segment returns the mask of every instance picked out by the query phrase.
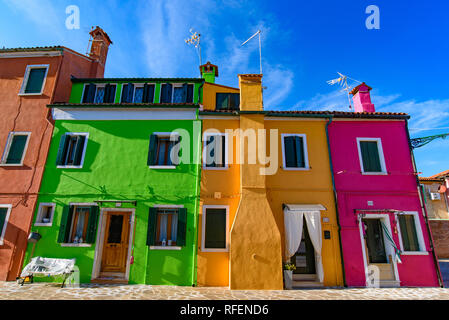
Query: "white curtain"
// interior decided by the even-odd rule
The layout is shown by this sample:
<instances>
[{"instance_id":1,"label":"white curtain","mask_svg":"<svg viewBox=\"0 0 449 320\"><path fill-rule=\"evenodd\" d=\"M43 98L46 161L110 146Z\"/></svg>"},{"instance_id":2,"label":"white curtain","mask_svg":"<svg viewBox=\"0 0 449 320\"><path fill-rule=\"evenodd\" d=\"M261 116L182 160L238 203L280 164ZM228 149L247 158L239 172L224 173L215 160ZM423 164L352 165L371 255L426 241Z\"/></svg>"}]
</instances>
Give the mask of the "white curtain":
<instances>
[{"instance_id":1,"label":"white curtain","mask_svg":"<svg viewBox=\"0 0 449 320\"><path fill-rule=\"evenodd\" d=\"M295 254L299 247L301 240L303 228L303 218L305 214L306 223L311 241L315 250L315 264L318 277L320 282L323 282L324 278L324 273L322 263L321 250L322 246L321 221L320 211L301 211L297 210L293 211L286 209L284 215L285 236L286 242L286 260L290 259Z\"/></svg>"},{"instance_id":2,"label":"white curtain","mask_svg":"<svg viewBox=\"0 0 449 320\"><path fill-rule=\"evenodd\" d=\"M303 228L303 212L299 211L289 211L287 210L284 215L285 236L286 242L286 260L290 259L296 252L298 250L301 240Z\"/></svg>"},{"instance_id":3,"label":"white curtain","mask_svg":"<svg viewBox=\"0 0 449 320\"><path fill-rule=\"evenodd\" d=\"M320 211L313 211L311 212L305 212L305 217L308 230L311 241L315 250L315 261L316 271L320 282L323 282L324 278L324 273L322 263L321 250L322 246L321 223Z\"/></svg>"},{"instance_id":4,"label":"white curtain","mask_svg":"<svg viewBox=\"0 0 449 320\"><path fill-rule=\"evenodd\" d=\"M167 240L167 228L168 218L167 214L162 214L161 216L160 233L159 241Z\"/></svg>"}]
</instances>

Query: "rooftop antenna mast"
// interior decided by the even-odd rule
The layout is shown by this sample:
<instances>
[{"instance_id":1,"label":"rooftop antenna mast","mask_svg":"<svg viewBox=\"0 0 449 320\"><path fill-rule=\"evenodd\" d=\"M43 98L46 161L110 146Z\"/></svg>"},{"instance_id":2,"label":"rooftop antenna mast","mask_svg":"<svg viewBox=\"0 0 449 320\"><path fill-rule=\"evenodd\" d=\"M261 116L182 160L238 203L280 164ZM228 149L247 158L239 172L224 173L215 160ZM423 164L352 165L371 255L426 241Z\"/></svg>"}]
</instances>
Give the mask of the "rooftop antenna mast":
<instances>
[{"instance_id":1,"label":"rooftop antenna mast","mask_svg":"<svg viewBox=\"0 0 449 320\"><path fill-rule=\"evenodd\" d=\"M196 31L195 33L192 27L189 31L191 34L191 36L189 38L185 39L185 43L189 45L194 45L195 48L198 49L199 63L200 67L202 65L201 48L200 42L201 36L201 34L198 34ZM200 73L200 78L201 76L201 71Z\"/></svg>"},{"instance_id":2,"label":"rooftop antenna mast","mask_svg":"<svg viewBox=\"0 0 449 320\"><path fill-rule=\"evenodd\" d=\"M352 106L350 96L350 92L352 89L352 88L348 83L348 79L352 80L358 83L362 83L361 82L355 79L353 79L347 76L342 74L339 72L337 72L340 77L338 78L327 81L327 82L329 85L333 85L337 83L342 87L341 92L346 92L347 94L349 105L349 109L352 109Z\"/></svg>"},{"instance_id":3,"label":"rooftop antenna mast","mask_svg":"<svg viewBox=\"0 0 449 320\"><path fill-rule=\"evenodd\" d=\"M260 74L262 74L262 63L261 46L261 32L259 29L257 32L244 42L240 45L242 46L244 45L257 35L259 36L259 50L260 68Z\"/></svg>"}]
</instances>

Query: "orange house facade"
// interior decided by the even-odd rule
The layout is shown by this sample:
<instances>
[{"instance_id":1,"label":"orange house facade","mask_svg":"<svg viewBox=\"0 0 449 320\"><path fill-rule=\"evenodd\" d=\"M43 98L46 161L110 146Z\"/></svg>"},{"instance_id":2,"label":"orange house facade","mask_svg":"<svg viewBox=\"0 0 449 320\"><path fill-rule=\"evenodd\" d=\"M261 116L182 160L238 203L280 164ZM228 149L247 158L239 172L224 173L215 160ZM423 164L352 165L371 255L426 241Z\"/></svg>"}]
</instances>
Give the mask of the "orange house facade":
<instances>
[{"instance_id":1,"label":"orange house facade","mask_svg":"<svg viewBox=\"0 0 449 320\"><path fill-rule=\"evenodd\" d=\"M103 30L98 27L90 32L93 42L89 56L81 54L62 46L46 47L0 49L0 94L2 98L0 105L3 115L0 119L0 149L2 153L0 165L0 178L3 182L0 186L0 281L15 280L21 269L27 245L27 239L34 213L36 202L53 130L53 124L50 111L46 106L51 103L69 100L71 89L71 76L80 77L103 77L108 48L112 42Z\"/></svg>"},{"instance_id":2,"label":"orange house facade","mask_svg":"<svg viewBox=\"0 0 449 320\"><path fill-rule=\"evenodd\" d=\"M306 286L344 286L338 227L326 133L326 128L329 118L317 113L263 111L261 75L239 75L239 89L226 88L226 92L235 97L228 97L229 104L223 104L222 92L208 90L208 86L214 86L206 82L204 88L204 107L200 114L203 124L203 161L201 183L200 215L198 237L198 286L227 286L231 289L267 289L278 290L283 288L283 264L294 264L296 269L293 275L293 285L297 287ZM301 230L302 238L298 244L292 244L291 216L302 216ZM302 143L300 158L291 155L292 143ZM262 156L251 151L254 144L265 149L266 161L260 161ZM235 105L233 99L239 100ZM265 136L258 133L265 132Z\"/></svg>"}]
</instances>

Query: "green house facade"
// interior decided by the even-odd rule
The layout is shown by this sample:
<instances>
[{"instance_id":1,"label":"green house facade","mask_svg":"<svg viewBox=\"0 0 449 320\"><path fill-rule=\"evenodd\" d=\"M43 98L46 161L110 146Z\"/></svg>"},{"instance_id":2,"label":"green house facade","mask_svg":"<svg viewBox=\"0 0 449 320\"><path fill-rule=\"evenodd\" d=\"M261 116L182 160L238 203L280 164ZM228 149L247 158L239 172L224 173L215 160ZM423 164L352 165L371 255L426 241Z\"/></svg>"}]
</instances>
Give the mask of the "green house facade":
<instances>
[{"instance_id":1,"label":"green house facade","mask_svg":"<svg viewBox=\"0 0 449 320\"><path fill-rule=\"evenodd\" d=\"M27 250L25 264L37 256L52 258L75 259L80 272L80 283L113 280L143 284L196 285L197 230L199 201L201 144L201 122L198 118L199 103L201 103L203 79L193 78L153 78L111 79L72 79L72 92L69 102L50 105L55 124L31 231L39 233L42 237L34 247L31 243Z\"/></svg>"}]
</instances>

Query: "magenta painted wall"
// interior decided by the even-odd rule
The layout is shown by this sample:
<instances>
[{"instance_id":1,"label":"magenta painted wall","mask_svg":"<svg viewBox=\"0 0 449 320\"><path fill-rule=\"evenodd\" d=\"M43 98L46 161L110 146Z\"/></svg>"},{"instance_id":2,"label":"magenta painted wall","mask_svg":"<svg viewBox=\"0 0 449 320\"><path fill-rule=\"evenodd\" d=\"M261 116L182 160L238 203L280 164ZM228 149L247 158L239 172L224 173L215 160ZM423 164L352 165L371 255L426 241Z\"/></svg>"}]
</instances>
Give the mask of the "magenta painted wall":
<instances>
[{"instance_id":1,"label":"magenta painted wall","mask_svg":"<svg viewBox=\"0 0 449 320\"><path fill-rule=\"evenodd\" d=\"M404 120L369 120L341 121L335 119L329 126L329 136L337 196L346 282L348 286L365 286L365 275L360 231L355 210L386 210L391 209L405 211L417 211L419 217L427 255L401 255L402 263L397 263L400 286L438 286L438 279L429 243L428 233L423 216L415 177L411 159ZM387 175L362 175L357 145L357 137L366 138L380 138L384 155ZM389 213L392 235L397 247L400 249L399 234L395 233L394 213ZM372 201L373 205L369 206L367 201Z\"/></svg>"}]
</instances>

